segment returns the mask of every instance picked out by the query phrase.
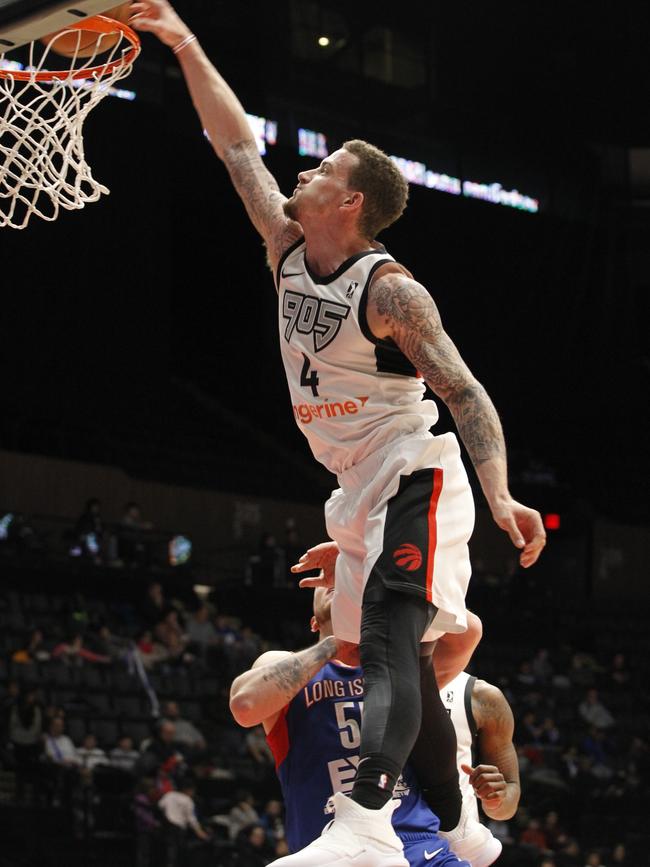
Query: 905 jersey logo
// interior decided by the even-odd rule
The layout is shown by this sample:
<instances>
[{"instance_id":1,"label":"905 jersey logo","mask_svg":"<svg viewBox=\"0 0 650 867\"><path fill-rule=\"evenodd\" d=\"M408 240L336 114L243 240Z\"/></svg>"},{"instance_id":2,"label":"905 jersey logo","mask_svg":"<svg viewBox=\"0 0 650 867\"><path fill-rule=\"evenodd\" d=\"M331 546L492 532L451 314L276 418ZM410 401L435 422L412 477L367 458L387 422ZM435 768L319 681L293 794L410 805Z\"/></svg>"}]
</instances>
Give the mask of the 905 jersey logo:
<instances>
[{"instance_id":1,"label":"905 jersey logo","mask_svg":"<svg viewBox=\"0 0 650 867\"><path fill-rule=\"evenodd\" d=\"M335 338L340 330L341 324L349 315L351 307L336 302L307 295L290 290L285 290L283 298L283 318L288 319L284 334L285 338L289 342L294 332L305 335L312 334L314 351L319 352L331 343Z\"/></svg>"}]
</instances>

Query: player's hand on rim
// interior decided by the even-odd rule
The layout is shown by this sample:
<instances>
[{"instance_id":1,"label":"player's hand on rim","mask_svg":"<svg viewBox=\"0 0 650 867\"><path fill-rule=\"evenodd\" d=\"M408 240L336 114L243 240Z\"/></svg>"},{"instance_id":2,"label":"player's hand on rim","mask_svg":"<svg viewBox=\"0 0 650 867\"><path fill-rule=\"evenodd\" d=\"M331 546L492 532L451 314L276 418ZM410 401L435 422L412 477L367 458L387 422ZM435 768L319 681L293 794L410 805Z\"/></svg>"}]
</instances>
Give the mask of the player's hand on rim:
<instances>
[{"instance_id":1,"label":"player's hand on rim","mask_svg":"<svg viewBox=\"0 0 650 867\"><path fill-rule=\"evenodd\" d=\"M546 543L546 534L540 513L512 499L508 498L490 506L496 524L507 533L515 547L521 549L520 565L525 568L532 566L538 559Z\"/></svg>"},{"instance_id":2,"label":"player's hand on rim","mask_svg":"<svg viewBox=\"0 0 650 867\"><path fill-rule=\"evenodd\" d=\"M165 44L172 48L179 44L182 40L191 35L190 30L167 0L138 0L131 4L131 15L129 22L135 29L153 33Z\"/></svg>"}]
</instances>

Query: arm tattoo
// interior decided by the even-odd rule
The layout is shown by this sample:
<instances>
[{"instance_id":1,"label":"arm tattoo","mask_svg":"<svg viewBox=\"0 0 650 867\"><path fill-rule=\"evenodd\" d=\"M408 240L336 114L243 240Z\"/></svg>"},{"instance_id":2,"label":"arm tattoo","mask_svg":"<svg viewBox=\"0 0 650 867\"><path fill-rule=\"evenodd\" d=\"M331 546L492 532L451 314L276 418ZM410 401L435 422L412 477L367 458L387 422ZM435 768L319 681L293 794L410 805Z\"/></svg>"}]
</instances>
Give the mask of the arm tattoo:
<instances>
[{"instance_id":1,"label":"arm tattoo","mask_svg":"<svg viewBox=\"0 0 650 867\"><path fill-rule=\"evenodd\" d=\"M286 246L289 232L289 222L283 211L283 204L287 199L280 191L277 183L262 161L254 141L250 140L242 140L227 147L223 155L223 160L229 172L233 184L244 204L251 220L268 245L271 255L279 255Z\"/></svg>"},{"instance_id":2,"label":"arm tattoo","mask_svg":"<svg viewBox=\"0 0 650 867\"><path fill-rule=\"evenodd\" d=\"M328 661L333 657L337 646L334 640L327 638L312 647L283 659L262 669L263 681L271 684L290 700L314 675Z\"/></svg>"},{"instance_id":3,"label":"arm tattoo","mask_svg":"<svg viewBox=\"0 0 650 867\"><path fill-rule=\"evenodd\" d=\"M435 303L423 286L400 274L390 274L378 279L371 287L370 300L391 330L395 342L423 376L431 388L448 406L456 423L459 433L475 467L494 458L505 458L505 446L501 425L495 408L484 388L473 376L462 359L456 347L445 332Z\"/></svg>"}]
</instances>

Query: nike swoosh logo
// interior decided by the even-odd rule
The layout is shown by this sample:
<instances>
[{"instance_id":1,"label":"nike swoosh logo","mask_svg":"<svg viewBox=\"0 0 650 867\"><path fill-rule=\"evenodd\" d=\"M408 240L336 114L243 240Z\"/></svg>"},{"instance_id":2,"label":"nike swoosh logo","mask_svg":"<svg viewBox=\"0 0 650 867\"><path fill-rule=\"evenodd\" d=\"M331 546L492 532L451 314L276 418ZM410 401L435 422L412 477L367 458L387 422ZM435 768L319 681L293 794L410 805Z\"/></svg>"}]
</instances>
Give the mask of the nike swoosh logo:
<instances>
[{"instance_id":1,"label":"nike swoosh logo","mask_svg":"<svg viewBox=\"0 0 650 867\"><path fill-rule=\"evenodd\" d=\"M286 278L294 276L299 276L305 273L303 272L285 272L283 268L281 275L283 277L281 278Z\"/></svg>"},{"instance_id":2,"label":"nike swoosh logo","mask_svg":"<svg viewBox=\"0 0 650 867\"><path fill-rule=\"evenodd\" d=\"M425 848L424 855L425 860L430 860L432 859L438 854L444 850L444 847L441 847L432 853L428 853L428 852Z\"/></svg>"}]
</instances>

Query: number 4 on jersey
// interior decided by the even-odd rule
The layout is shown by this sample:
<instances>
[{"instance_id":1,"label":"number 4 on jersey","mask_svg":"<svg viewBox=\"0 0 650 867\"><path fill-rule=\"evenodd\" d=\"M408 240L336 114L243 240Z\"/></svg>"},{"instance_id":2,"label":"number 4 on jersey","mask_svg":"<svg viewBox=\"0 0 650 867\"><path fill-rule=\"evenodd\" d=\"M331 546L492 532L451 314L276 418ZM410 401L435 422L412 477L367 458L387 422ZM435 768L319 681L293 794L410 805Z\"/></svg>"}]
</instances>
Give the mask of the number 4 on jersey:
<instances>
[{"instance_id":1,"label":"number 4 on jersey","mask_svg":"<svg viewBox=\"0 0 650 867\"><path fill-rule=\"evenodd\" d=\"M319 380L318 375L316 370L312 370L309 374L310 366L310 359L303 353L304 362L301 373L300 381L301 385L310 387L312 391L313 396L318 397L319 395L318 390Z\"/></svg>"}]
</instances>

